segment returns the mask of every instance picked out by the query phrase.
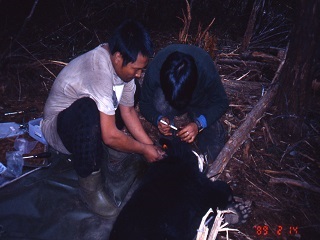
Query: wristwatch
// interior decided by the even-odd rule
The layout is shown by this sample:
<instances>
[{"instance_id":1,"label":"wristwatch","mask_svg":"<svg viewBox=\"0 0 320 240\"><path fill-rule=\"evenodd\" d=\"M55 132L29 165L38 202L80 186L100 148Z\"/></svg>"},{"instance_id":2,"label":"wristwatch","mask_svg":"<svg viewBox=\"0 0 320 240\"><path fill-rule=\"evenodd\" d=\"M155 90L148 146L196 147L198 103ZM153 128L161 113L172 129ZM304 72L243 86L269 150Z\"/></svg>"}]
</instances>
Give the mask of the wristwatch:
<instances>
[{"instance_id":1,"label":"wristwatch","mask_svg":"<svg viewBox=\"0 0 320 240\"><path fill-rule=\"evenodd\" d=\"M200 122L201 121L195 120L195 122L198 128L198 133L199 133L204 129Z\"/></svg>"}]
</instances>

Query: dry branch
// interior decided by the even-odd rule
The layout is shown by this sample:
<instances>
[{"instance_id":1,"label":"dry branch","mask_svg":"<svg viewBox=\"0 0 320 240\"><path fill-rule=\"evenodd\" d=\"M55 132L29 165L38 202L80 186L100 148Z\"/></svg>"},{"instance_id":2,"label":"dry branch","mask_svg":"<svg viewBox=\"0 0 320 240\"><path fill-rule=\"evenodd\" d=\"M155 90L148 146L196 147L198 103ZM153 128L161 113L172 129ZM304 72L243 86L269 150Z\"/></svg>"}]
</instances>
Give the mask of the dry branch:
<instances>
[{"instance_id":1,"label":"dry branch","mask_svg":"<svg viewBox=\"0 0 320 240\"><path fill-rule=\"evenodd\" d=\"M320 188L316 186L308 184L308 183L301 181L288 178L271 178L269 182L269 183L273 184L277 184L281 183L284 184L288 184L299 187L304 188L308 190L310 190L317 193L320 193Z\"/></svg>"},{"instance_id":2,"label":"dry branch","mask_svg":"<svg viewBox=\"0 0 320 240\"><path fill-rule=\"evenodd\" d=\"M228 236L228 231L232 231L241 232L237 229L233 229L225 227L228 225L228 224L229 223L225 222L224 214L235 214L234 212L228 209L229 210L221 210L217 209L217 213L213 224L211 228L209 234L209 229L207 226L206 221L208 217L212 212L213 214L213 210L210 208L206 214L203 217L199 227L196 240L215 240L217 237L219 232L226 232L227 234L227 240L229 239Z\"/></svg>"},{"instance_id":3,"label":"dry branch","mask_svg":"<svg viewBox=\"0 0 320 240\"><path fill-rule=\"evenodd\" d=\"M29 14L25 20L22 26L19 31L16 35L12 41L13 43L17 41L21 34L24 30L27 24L30 20L33 15L34 12L39 1L40 0L35 0ZM0 62L1 64L2 60L6 58L10 51L12 47L13 46L6 48L6 50L2 53L1 53L0 58Z\"/></svg>"},{"instance_id":4,"label":"dry branch","mask_svg":"<svg viewBox=\"0 0 320 240\"><path fill-rule=\"evenodd\" d=\"M220 153L214 162L210 167L207 176L210 178L222 173L224 169L233 155L237 150L244 142L247 138L251 130L255 127L257 123L261 118L266 110L270 107L277 92L279 84L278 82L280 73L283 67L286 57L281 62L275 75L273 79L272 84L269 88L265 95L261 98L257 104L252 110L246 117L245 121L243 123L234 133L229 139Z\"/></svg>"},{"instance_id":5,"label":"dry branch","mask_svg":"<svg viewBox=\"0 0 320 240\"><path fill-rule=\"evenodd\" d=\"M210 29L215 20L215 18L212 19L212 20L206 28L206 29L202 31L202 27L200 22L198 25L198 30L195 38L192 38L190 34L189 35L189 30L191 23L192 19L191 12L191 7L188 1L189 0L186 0L187 15L182 9L183 17L184 18L178 17L183 23L183 27L179 32L179 42L185 44L192 44L200 47L207 51L214 59L215 51L217 50L216 45L217 45L217 41L216 37L209 33L209 29Z\"/></svg>"},{"instance_id":6,"label":"dry branch","mask_svg":"<svg viewBox=\"0 0 320 240\"><path fill-rule=\"evenodd\" d=\"M39 1L40 0L35 0L33 4L32 8L29 14L25 20L20 30L16 36L15 39L16 40L18 39L21 33L24 29L26 25L30 20L32 16Z\"/></svg>"},{"instance_id":7,"label":"dry branch","mask_svg":"<svg viewBox=\"0 0 320 240\"><path fill-rule=\"evenodd\" d=\"M256 21L257 16L259 8L261 4L261 0L255 0L251 13L247 27L242 43L240 50L242 52L247 50L249 46L251 38L252 38L254 28Z\"/></svg>"},{"instance_id":8,"label":"dry branch","mask_svg":"<svg viewBox=\"0 0 320 240\"><path fill-rule=\"evenodd\" d=\"M271 133L269 126L267 122L263 120L263 127L264 125L263 132L264 132L266 136L265 137L265 142L268 142L268 139L273 143L271 144L278 145L275 140Z\"/></svg>"},{"instance_id":9,"label":"dry branch","mask_svg":"<svg viewBox=\"0 0 320 240\"><path fill-rule=\"evenodd\" d=\"M187 17L183 10L183 19L179 18L181 19L183 23L183 27L181 31L179 33L179 41L182 43L186 44L188 41L189 30L192 18L191 15L191 10L189 2L186 0L187 10Z\"/></svg>"},{"instance_id":10,"label":"dry branch","mask_svg":"<svg viewBox=\"0 0 320 240\"><path fill-rule=\"evenodd\" d=\"M264 82L255 82L241 81L237 81L225 79L222 80L222 81L225 88L227 92L231 94L234 93L241 93L247 95L251 95L252 93L261 92L262 92L263 88L267 88L270 83Z\"/></svg>"},{"instance_id":11,"label":"dry branch","mask_svg":"<svg viewBox=\"0 0 320 240\"><path fill-rule=\"evenodd\" d=\"M198 32L198 36L196 40L196 42L200 42L205 36L206 33L208 32L212 25L215 20L215 18L213 18L209 25L207 27L202 33L201 29L202 29L200 24L199 23Z\"/></svg>"},{"instance_id":12,"label":"dry branch","mask_svg":"<svg viewBox=\"0 0 320 240\"><path fill-rule=\"evenodd\" d=\"M217 64L228 65L246 66L251 67L260 67L269 66L267 67L273 66L269 63L257 61L246 60L240 59L221 58L220 58L216 61ZM276 64L278 64L277 62Z\"/></svg>"},{"instance_id":13,"label":"dry branch","mask_svg":"<svg viewBox=\"0 0 320 240\"><path fill-rule=\"evenodd\" d=\"M27 52L42 66L47 70L49 74L53 76L55 79L56 77L56 75L45 66L35 55L28 50L25 46L21 44L17 41L18 44Z\"/></svg>"}]
</instances>

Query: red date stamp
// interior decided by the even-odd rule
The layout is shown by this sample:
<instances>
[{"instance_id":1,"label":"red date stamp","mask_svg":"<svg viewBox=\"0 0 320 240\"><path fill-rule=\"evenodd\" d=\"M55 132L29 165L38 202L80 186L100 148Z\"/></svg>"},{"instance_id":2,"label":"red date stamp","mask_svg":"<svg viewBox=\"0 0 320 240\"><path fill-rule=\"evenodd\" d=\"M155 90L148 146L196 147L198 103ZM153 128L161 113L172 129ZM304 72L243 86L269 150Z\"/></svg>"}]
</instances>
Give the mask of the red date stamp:
<instances>
[{"instance_id":1,"label":"red date stamp","mask_svg":"<svg viewBox=\"0 0 320 240\"><path fill-rule=\"evenodd\" d=\"M266 225L256 225L252 228L254 228L255 232L256 235L261 237L266 236L271 236L269 235L278 236L293 236L299 234L299 227L297 226L290 225L288 226L278 225L275 227L271 228L270 226Z\"/></svg>"}]
</instances>

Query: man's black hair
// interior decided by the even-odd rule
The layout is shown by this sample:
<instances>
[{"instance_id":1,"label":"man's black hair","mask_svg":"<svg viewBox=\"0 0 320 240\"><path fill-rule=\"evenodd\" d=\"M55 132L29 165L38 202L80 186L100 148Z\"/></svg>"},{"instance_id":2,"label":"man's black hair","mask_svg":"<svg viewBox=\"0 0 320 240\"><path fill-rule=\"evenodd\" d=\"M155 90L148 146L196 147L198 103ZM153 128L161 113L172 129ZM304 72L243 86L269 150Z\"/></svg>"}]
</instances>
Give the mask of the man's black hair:
<instances>
[{"instance_id":1,"label":"man's black hair","mask_svg":"<svg viewBox=\"0 0 320 240\"><path fill-rule=\"evenodd\" d=\"M192 96L194 90L197 84L197 77L198 79L197 68L195 62L192 56L177 51L172 53L167 57L162 66L160 72L160 81L161 85L165 98L172 107L178 110L183 110L188 104Z\"/></svg>"},{"instance_id":2,"label":"man's black hair","mask_svg":"<svg viewBox=\"0 0 320 240\"><path fill-rule=\"evenodd\" d=\"M149 57L154 54L152 41L148 33L142 24L134 20L128 19L130 20L125 20L122 24L117 27L114 33L108 41L109 47L111 54L119 51L123 58L123 66L124 66L131 62L135 62L139 53L140 53L144 56Z\"/></svg>"}]
</instances>

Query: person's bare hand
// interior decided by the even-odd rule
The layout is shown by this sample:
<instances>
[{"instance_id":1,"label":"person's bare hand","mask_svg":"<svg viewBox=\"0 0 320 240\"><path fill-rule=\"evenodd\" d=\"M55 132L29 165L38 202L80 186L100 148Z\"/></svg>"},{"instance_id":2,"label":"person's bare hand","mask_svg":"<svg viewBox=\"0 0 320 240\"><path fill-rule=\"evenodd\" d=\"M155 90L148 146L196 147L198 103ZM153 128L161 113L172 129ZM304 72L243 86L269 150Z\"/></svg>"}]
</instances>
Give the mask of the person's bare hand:
<instances>
[{"instance_id":1,"label":"person's bare hand","mask_svg":"<svg viewBox=\"0 0 320 240\"><path fill-rule=\"evenodd\" d=\"M145 147L143 156L147 159L148 162L154 162L160 160L164 157L165 153L159 146L151 145L152 144L148 145L148 143Z\"/></svg>"},{"instance_id":2,"label":"person's bare hand","mask_svg":"<svg viewBox=\"0 0 320 240\"><path fill-rule=\"evenodd\" d=\"M192 143L195 139L198 134L198 128L196 123L192 122L182 128L177 134L178 138L179 136L181 140L186 142L188 143Z\"/></svg>"},{"instance_id":3,"label":"person's bare hand","mask_svg":"<svg viewBox=\"0 0 320 240\"><path fill-rule=\"evenodd\" d=\"M162 123L159 120L158 126L158 130L159 128L160 133L166 136L170 136L172 135L172 131L170 127L168 126L170 125L166 125ZM160 119L168 123L169 124L170 122L168 118L167 117L163 117Z\"/></svg>"}]
</instances>

